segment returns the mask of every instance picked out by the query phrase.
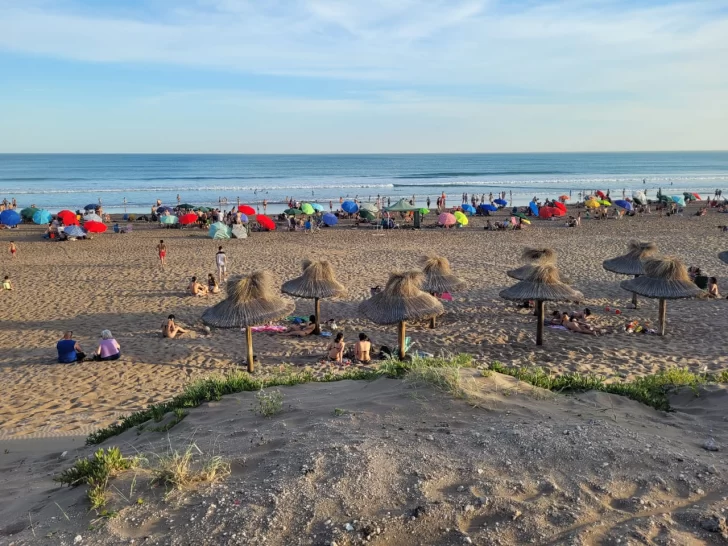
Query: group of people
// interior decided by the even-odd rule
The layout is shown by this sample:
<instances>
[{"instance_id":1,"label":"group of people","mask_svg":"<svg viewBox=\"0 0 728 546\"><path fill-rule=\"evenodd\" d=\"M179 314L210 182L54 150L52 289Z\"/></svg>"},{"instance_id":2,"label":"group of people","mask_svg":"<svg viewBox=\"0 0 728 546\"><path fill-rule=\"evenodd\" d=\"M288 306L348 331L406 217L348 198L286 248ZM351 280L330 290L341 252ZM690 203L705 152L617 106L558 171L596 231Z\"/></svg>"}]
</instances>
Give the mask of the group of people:
<instances>
[{"instance_id":1,"label":"group of people","mask_svg":"<svg viewBox=\"0 0 728 546\"><path fill-rule=\"evenodd\" d=\"M566 311L562 312L557 310L553 312L550 322L551 326L561 326L572 332L582 333L596 336L600 332L588 322L592 314L591 309L587 308L582 311Z\"/></svg>"},{"instance_id":2,"label":"group of people","mask_svg":"<svg viewBox=\"0 0 728 546\"><path fill-rule=\"evenodd\" d=\"M698 267L694 266L688 267L688 273L691 279L700 289L705 290L708 298L720 298L722 297L719 291L718 283L716 277L710 276L710 277Z\"/></svg>"},{"instance_id":3,"label":"group of people","mask_svg":"<svg viewBox=\"0 0 728 546\"><path fill-rule=\"evenodd\" d=\"M78 341L74 339L72 331L66 331L62 339L57 342L56 346L58 363L68 363L81 362L85 360L87 355L82 349ZM93 360L100 361L111 361L118 360L121 355L121 348L119 344L108 329L101 331L101 339L96 349L93 354Z\"/></svg>"},{"instance_id":4,"label":"group of people","mask_svg":"<svg viewBox=\"0 0 728 546\"><path fill-rule=\"evenodd\" d=\"M346 351L346 346L343 332L338 332L333 340L329 345L327 349L327 358L334 362L343 363ZM358 339L353 348L353 359L359 362L366 363L371 361L371 341L366 334L360 333ZM304 337L314 334L316 315L310 315L308 321L290 327L279 335L295 337Z\"/></svg>"}]
</instances>

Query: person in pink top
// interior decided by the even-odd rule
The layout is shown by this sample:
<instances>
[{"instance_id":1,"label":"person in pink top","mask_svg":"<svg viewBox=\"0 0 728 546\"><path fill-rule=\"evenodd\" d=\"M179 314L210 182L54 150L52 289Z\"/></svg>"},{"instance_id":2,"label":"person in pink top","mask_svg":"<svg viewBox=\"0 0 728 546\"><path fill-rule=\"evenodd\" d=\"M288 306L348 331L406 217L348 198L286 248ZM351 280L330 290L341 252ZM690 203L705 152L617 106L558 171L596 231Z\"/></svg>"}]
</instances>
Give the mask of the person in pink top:
<instances>
[{"instance_id":1,"label":"person in pink top","mask_svg":"<svg viewBox=\"0 0 728 546\"><path fill-rule=\"evenodd\" d=\"M121 354L119 343L114 338L112 334L109 330L103 330L101 334L102 338L99 343L99 345L94 355L94 360L101 361L110 361L119 359Z\"/></svg>"}]
</instances>

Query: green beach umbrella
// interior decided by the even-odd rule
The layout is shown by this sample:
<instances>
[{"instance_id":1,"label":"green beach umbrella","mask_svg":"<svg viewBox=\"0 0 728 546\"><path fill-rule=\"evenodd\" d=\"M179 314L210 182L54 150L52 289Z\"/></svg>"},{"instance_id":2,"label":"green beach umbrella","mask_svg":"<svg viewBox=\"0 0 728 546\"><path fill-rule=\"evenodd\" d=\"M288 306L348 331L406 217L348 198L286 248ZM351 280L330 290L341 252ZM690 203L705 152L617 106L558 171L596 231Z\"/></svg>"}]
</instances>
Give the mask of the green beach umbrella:
<instances>
[{"instance_id":1,"label":"green beach umbrella","mask_svg":"<svg viewBox=\"0 0 728 546\"><path fill-rule=\"evenodd\" d=\"M420 214L426 215L427 214L430 212L430 209L426 208L423 208L419 209Z\"/></svg>"},{"instance_id":2,"label":"green beach umbrella","mask_svg":"<svg viewBox=\"0 0 728 546\"><path fill-rule=\"evenodd\" d=\"M188 204L184 203L186 204L183 204L179 205L179 208L185 210L191 210L195 209L194 205Z\"/></svg>"},{"instance_id":3,"label":"green beach umbrella","mask_svg":"<svg viewBox=\"0 0 728 546\"><path fill-rule=\"evenodd\" d=\"M517 212L516 214L515 212L515 216L519 217L519 218L527 220L528 219L527 215L521 212Z\"/></svg>"},{"instance_id":4,"label":"green beach umbrella","mask_svg":"<svg viewBox=\"0 0 728 546\"><path fill-rule=\"evenodd\" d=\"M26 220L27 220L31 221L34 215L39 209L32 207L27 207L29 208L25 208L20 211L21 217Z\"/></svg>"},{"instance_id":5,"label":"green beach umbrella","mask_svg":"<svg viewBox=\"0 0 728 546\"><path fill-rule=\"evenodd\" d=\"M209 208L202 206L200 206L193 209L193 210L201 212L209 212L210 210Z\"/></svg>"},{"instance_id":6,"label":"green beach umbrella","mask_svg":"<svg viewBox=\"0 0 728 546\"><path fill-rule=\"evenodd\" d=\"M376 214L368 210L360 210L359 212L359 216L367 220L372 221L376 220Z\"/></svg>"},{"instance_id":7,"label":"green beach umbrella","mask_svg":"<svg viewBox=\"0 0 728 546\"><path fill-rule=\"evenodd\" d=\"M304 203L301 207L301 212L304 214L308 215L312 215L315 213L315 209L308 203Z\"/></svg>"},{"instance_id":8,"label":"green beach umbrella","mask_svg":"<svg viewBox=\"0 0 728 546\"><path fill-rule=\"evenodd\" d=\"M303 212L299 209L293 208L289 208L284 211L284 215L285 214L289 216L295 216L303 214Z\"/></svg>"}]
</instances>

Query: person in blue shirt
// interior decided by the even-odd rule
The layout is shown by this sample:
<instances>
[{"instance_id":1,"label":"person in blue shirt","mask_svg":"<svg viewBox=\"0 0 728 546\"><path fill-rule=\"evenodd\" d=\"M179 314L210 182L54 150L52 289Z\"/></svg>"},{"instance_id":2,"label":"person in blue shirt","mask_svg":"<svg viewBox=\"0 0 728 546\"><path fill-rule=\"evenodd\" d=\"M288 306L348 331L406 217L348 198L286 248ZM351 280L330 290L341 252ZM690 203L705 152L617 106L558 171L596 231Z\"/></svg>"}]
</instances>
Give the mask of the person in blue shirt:
<instances>
[{"instance_id":1,"label":"person in blue shirt","mask_svg":"<svg viewBox=\"0 0 728 546\"><path fill-rule=\"evenodd\" d=\"M63 338L57 343L58 363L70 363L83 361L86 355L82 351L80 346L73 338L73 331L68 331L64 333Z\"/></svg>"}]
</instances>

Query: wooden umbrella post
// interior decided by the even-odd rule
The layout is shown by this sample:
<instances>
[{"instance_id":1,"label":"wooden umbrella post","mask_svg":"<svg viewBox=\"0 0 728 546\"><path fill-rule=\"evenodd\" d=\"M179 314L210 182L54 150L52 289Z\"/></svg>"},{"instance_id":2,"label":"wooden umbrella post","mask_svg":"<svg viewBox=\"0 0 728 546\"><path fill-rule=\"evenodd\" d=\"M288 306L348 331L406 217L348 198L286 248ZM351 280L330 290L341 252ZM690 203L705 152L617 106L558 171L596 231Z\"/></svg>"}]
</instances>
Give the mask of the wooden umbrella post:
<instances>
[{"instance_id":1,"label":"wooden umbrella post","mask_svg":"<svg viewBox=\"0 0 728 546\"><path fill-rule=\"evenodd\" d=\"M250 326L246 326L246 332L247 354L247 364L248 372L253 373L254 371L254 359L252 339L252 330Z\"/></svg>"},{"instance_id":2,"label":"wooden umbrella post","mask_svg":"<svg viewBox=\"0 0 728 546\"><path fill-rule=\"evenodd\" d=\"M321 335L320 320L320 300L317 296L315 299L315 327L313 331L313 335Z\"/></svg>"},{"instance_id":3,"label":"wooden umbrella post","mask_svg":"<svg viewBox=\"0 0 728 546\"><path fill-rule=\"evenodd\" d=\"M663 336L665 335L666 327L666 321L667 303L664 298L659 300L659 321L660 335Z\"/></svg>"},{"instance_id":4,"label":"wooden umbrella post","mask_svg":"<svg viewBox=\"0 0 728 546\"><path fill-rule=\"evenodd\" d=\"M545 302L541 300L536 301L538 322L537 327L537 335L536 344L541 346L543 342L544 324Z\"/></svg>"},{"instance_id":5,"label":"wooden umbrella post","mask_svg":"<svg viewBox=\"0 0 728 546\"><path fill-rule=\"evenodd\" d=\"M632 301L632 302L634 309L637 309L638 307L638 296L636 292L633 292ZM635 279L639 277L641 275L635 275Z\"/></svg>"},{"instance_id":6,"label":"wooden umbrella post","mask_svg":"<svg viewBox=\"0 0 728 546\"><path fill-rule=\"evenodd\" d=\"M405 322L401 321L398 327L399 349L399 357L402 361L405 357L406 352L405 350L406 328Z\"/></svg>"}]
</instances>

